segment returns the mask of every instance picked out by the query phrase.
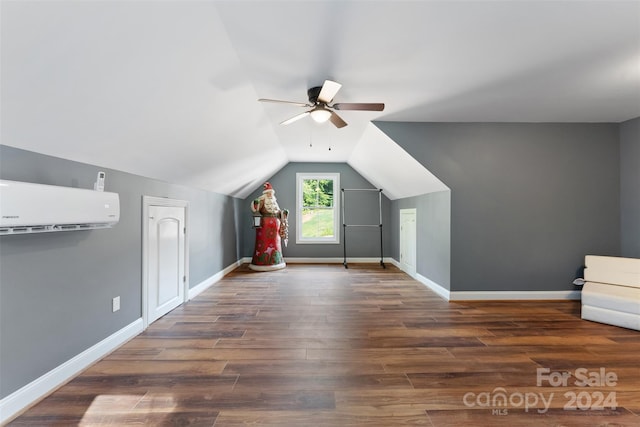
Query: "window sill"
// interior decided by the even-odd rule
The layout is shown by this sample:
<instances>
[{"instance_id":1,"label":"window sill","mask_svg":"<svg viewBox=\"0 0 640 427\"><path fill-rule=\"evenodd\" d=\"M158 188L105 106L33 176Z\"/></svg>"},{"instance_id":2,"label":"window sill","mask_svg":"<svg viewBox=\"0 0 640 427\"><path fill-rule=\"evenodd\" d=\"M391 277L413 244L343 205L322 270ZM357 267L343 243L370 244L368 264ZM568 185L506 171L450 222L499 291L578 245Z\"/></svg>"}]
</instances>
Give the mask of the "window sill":
<instances>
[{"instance_id":1,"label":"window sill","mask_svg":"<svg viewBox=\"0 0 640 427\"><path fill-rule=\"evenodd\" d=\"M300 245L311 244L336 244L336 245L340 244L340 241L332 240L300 240L296 239L296 244L302 244Z\"/></svg>"}]
</instances>

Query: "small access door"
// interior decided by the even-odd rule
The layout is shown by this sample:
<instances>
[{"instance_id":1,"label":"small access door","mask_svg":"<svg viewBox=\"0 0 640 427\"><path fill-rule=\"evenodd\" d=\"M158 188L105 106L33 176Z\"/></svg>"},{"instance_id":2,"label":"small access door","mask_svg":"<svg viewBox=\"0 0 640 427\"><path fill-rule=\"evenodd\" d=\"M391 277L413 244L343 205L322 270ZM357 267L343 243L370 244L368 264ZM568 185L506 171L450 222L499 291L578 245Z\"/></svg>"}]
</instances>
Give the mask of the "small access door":
<instances>
[{"instance_id":1,"label":"small access door","mask_svg":"<svg viewBox=\"0 0 640 427\"><path fill-rule=\"evenodd\" d=\"M412 277L416 277L416 260L417 256L416 243L416 209L400 209L400 268Z\"/></svg>"},{"instance_id":2,"label":"small access door","mask_svg":"<svg viewBox=\"0 0 640 427\"><path fill-rule=\"evenodd\" d=\"M146 288L143 311L146 315L145 327L183 303L186 295L186 215L187 208L182 201L175 201L177 206L168 205L171 201L164 198L163 205L157 205L152 202L145 205L146 218L146 232L144 249L146 262Z\"/></svg>"}]
</instances>

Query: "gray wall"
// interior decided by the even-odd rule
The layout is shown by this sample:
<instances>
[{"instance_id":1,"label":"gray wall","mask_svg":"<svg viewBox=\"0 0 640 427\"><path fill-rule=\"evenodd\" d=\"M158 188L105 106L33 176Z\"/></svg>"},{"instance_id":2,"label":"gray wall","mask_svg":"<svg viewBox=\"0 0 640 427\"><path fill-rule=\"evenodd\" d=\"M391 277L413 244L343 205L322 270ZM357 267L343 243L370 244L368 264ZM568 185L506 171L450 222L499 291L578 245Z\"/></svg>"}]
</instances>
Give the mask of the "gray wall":
<instances>
[{"instance_id":1,"label":"gray wall","mask_svg":"<svg viewBox=\"0 0 640 427\"><path fill-rule=\"evenodd\" d=\"M195 285L240 259L240 214L241 200L230 197L144 178L125 173L47 156L0 145L0 177L4 179L85 188L92 188L98 169L106 172L106 191L119 192L121 205L121 220L113 229L20 235L0 235L0 399L8 395L141 317L142 243L141 223L142 194L190 201L190 287ZM121 311L111 313L111 298L121 295Z\"/></svg>"},{"instance_id":2,"label":"gray wall","mask_svg":"<svg viewBox=\"0 0 640 427\"><path fill-rule=\"evenodd\" d=\"M340 232L340 244L296 244L296 173L340 173L340 187L345 188L374 188L374 186L346 163L289 163L268 180L273 186L278 203L281 209L286 209L290 210L289 225L289 245L283 249L285 262L287 257L307 257L314 258L343 257L343 245L342 226ZM379 224L378 194L374 192L367 192L361 193L349 192L346 196L346 206L347 224L357 223L362 224ZM347 257L380 257L380 232L378 227L354 228L347 229ZM254 246L255 232L251 228L251 212L249 207L252 200L262 194L261 187L244 200L244 215L247 219L245 228L244 249L243 253L247 257L251 256ZM389 254L390 237L389 223L390 203L387 197L383 195L383 245L385 257Z\"/></svg>"},{"instance_id":3,"label":"gray wall","mask_svg":"<svg viewBox=\"0 0 640 427\"><path fill-rule=\"evenodd\" d=\"M451 213L451 191L443 191L391 201L391 227L392 231L391 256L399 262L400 258L399 238L400 234L400 209L416 208L416 239L416 272L446 289L450 289L451 245L450 225Z\"/></svg>"},{"instance_id":4,"label":"gray wall","mask_svg":"<svg viewBox=\"0 0 640 427\"><path fill-rule=\"evenodd\" d=\"M640 118L621 124L520 124L376 123L380 128L451 188L451 192L434 193L391 202L383 196L384 254L399 260L399 209L415 207L418 213L418 250L417 272L452 291L475 290L568 290L586 253L639 257L640 239L640 154ZM121 194L121 221L114 229L10 236L0 236L0 399L141 317L141 195L153 195L190 201L190 286L194 286L252 252L254 233L250 226L249 201L261 194L261 188L243 200L34 153L0 145L0 178L75 187L91 188L98 170L107 171L106 190ZM347 164L317 163L290 163L271 178L280 206L292 210L289 248L284 249L285 257L342 257L342 245L295 245L295 173L300 172L340 172L342 188L370 188L374 187ZM351 229L349 237L349 257L379 257L379 230ZM370 219L372 208L356 199L348 205L355 218ZM111 299L120 294L123 308L111 314Z\"/></svg>"},{"instance_id":5,"label":"gray wall","mask_svg":"<svg viewBox=\"0 0 640 427\"><path fill-rule=\"evenodd\" d=\"M451 189L451 291L550 290L570 290L586 254L620 255L620 158L618 124L531 124L509 123L414 123L376 122L378 127L440 179Z\"/></svg>"},{"instance_id":6,"label":"gray wall","mask_svg":"<svg viewBox=\"0 0 640 427\"><path fill-rule=\"evenodd\" d=\"M621 163L620 167L621 189L621 256L640 258L640 117L620 124L620 149Z\"/></svg>"}]
</instances>

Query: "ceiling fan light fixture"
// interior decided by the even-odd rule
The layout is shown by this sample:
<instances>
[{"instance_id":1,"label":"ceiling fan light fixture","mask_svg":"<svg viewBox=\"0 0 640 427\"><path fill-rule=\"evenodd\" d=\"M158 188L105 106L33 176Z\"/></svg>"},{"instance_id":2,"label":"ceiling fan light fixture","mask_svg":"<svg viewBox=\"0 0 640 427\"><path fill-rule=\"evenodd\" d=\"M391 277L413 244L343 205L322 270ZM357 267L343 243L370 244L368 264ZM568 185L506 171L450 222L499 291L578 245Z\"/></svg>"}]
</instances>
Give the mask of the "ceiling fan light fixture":
<instances>
[{"instance_id":1,"label":"ceiling fan light fixture","mask_svg":"<svg viewBox=\"0 0 640 427\"><path fill-rule=\"evenodd\" d=\"M342 85L333 81L325 80L324 85L310 88L307 92L309 103L304 103L273 99L261 98L257 100L261 102L281 103L295 105L311 109L281 122L282 125L287 125L296 121L306 116L310 116L316 123L324 123L329 121L337 128L342 128L348 125L334 110L384 111L384 103L342 103L330 104Z\"/></svg>"},{"instance_id":2,"label":"ceiling fan light fixture","mask_svg":"<svg viewBox=\"0 0 640 427\"><path fill-rule=\"evenodd\" d=\"M312 119L318 123L323 123L330 119L332 112L324 108L316 108L310 112Z\"/></svg>"}]
</instances>

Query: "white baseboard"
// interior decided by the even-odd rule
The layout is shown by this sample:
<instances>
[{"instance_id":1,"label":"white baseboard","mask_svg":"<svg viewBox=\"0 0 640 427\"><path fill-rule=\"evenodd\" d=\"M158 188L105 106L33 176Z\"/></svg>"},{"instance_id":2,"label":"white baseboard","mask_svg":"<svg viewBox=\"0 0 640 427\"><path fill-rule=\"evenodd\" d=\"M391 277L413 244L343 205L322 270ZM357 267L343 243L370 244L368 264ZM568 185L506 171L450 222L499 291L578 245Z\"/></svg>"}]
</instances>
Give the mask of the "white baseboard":
<instances>
[{"instance_id":1,"label":"white baseboard","mask_svg":"<svg viewBox=\"0 0 640 427\"><path fill-rule=\"evenodd\" d=\"M294 264L298 263L317 264L341 264L345 261L343 257L326 257L322 258L316 257L284 257L284 262ZM347 257L347 263L380 263L380 258L362 257ZM400 265L393 259L391 258L383 257L383 263L390 263L396 266ZM251 257L244 257L238 262L243 263L251 263L252 259Z\"/></svg>"},{"instance_id":2,"label":"white baseboard","mask_svg":"<svg viewBox=\"0 0 640 427\"><path fill-rule=\"evenodd\" d=\"M293 264L296 263L311 263L334 264L336 263L341 264L344 262L344 258L342 257L310 258L312 257L284 257L285 262ZM347 263L380 263L380 257L375 258L369 257L347 257ZM383 258L383 263L392 263L392 258ZM252 262L250 258L248 262Z\"/></svg>"},{"instance_id":3,"label":"white baseboard","mask_svg":"<svg viewBox=\"0 0 640 427\"><path fill-rule=\"evenodd\" d=\"M451 292L447 289L427 278L418 273L416 273L415 279L420 282L426 286L438 295L444 299L448 301L450 297Z\"/></svg>"},{"instance_id":4,"label":"white baseboard","mask_svg":"<svg viewBox=\"0 0 640 427\"><path fill-rule=\"evenodd\" d=\"M189 301L198 295L220 280L229 273L237 268L244 263L247 258L241 258L241 259L223 269L223 270L206 279L195 286L189 289L188 297ZM248 257L249 262L252 260Z\"/></svg>"},{"instance_id":5,"label":"white baseboard","mask_svg":"<svg viewBox=\"0 0 640 427\"><path fill-rule=\"evenodd\" d=\"M576 290L570 291L458 291L450 292L450 301L470 301L474 300L478 301L485 300L581 300L581 291Z\"/></svg>"},{"instance_id":6,"label":"white baseboard","mask_svg":"<svg viewBox=\"0 0 640 427\"><path fill-rule=\"evenodd\" d=\"M581 300L581 293L579 290L567 291L451 291L423 276L417 273L415 279L423 284L447 301L468 301L509 300Z\"/></svg>"},{"instance_id":7,"label":"white baseboard","mask_svg":"<svg viewBox=\"0 0 640 427\"><path fill-rule=\"evenodd\" d=\"M11 394L0 400L0 424L7 422L21 412L50 393L57 388L94 363L143 331L143 320L140 318L86 350L67 361Z\"/></svg>"},{"instance_id":8,"label":"white baseboard","mask_svg":"<svg viewBox=\"0 0 640 427\"><path fill-rule=\"evenodd\" d=\"M393 258L385 258L385 262L387 262L391 264L400 269L401 269L401 265L399 261L398 261Z\"/></svg>"}]
</instances>

